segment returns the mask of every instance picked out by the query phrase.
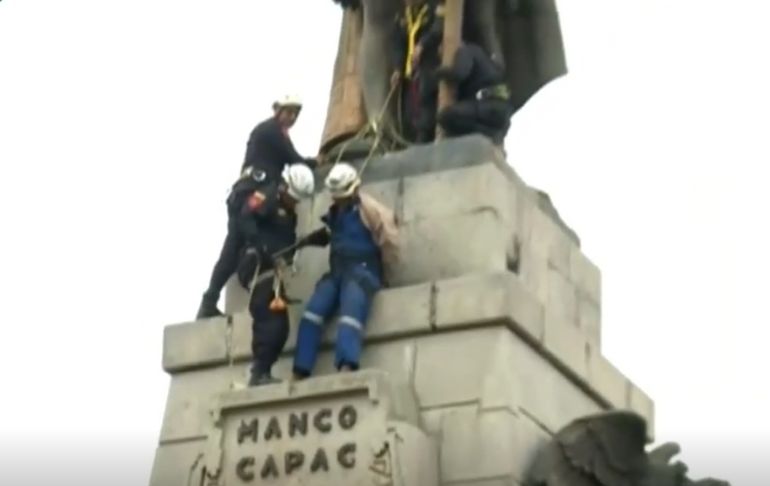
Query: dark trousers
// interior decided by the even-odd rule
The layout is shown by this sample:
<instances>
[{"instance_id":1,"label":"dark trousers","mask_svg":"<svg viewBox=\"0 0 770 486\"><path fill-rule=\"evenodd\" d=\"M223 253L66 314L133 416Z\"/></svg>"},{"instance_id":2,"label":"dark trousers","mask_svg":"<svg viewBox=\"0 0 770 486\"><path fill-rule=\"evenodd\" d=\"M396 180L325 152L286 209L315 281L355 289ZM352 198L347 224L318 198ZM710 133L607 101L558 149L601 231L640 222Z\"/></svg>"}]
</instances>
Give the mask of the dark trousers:
<instances>
[{"instance_id":1,"label":"dark trousers","mask_svg":"<svg viewBox=\"0 0 770 486\"><path fill-rule=\"evenodd\" d=\"M463 100L447 107L438 116L438 121L448 136L452 137L480 133L490 138L497 143L502 143L510 126L510 117L511 113L510 106L506 101L493 99L485 100Z\"/></svg>"},{"instance_id":2,"label":"dark trousers","mask_svg":"<svg viewBox=\"0 0 770 486\"><path fill-rule=\"evenodd\" d=\"M274 276L257 283L251 295L249 307L252 318L252 340L251 344L254 362L252 372L258 375L269 373L272 367L277 360L287 341L289 330L289 319L287 311L271 311L269 306L274 297L273 290ZM283 300L287 300L282 287L281 291Z\"/></svg>"},{"instance_id":3,"label":"dark trousers","mask_svg":"<svg viewBox=\"0 0 770 486\"><path fill-rule=\"evenodd\" d=\"M418 143L429 143L435 138L436 114L438 103L438 89L436 83L424 75L418 70L411 79L406 81L403 85L402 101L403 111L403 134L407 140Z\"/></svg>"},{"instance_id":4,"label":"dark trousers","mask_svg":"<svg viewBox=\"0 0 770 486\"><path fill-rule=\"evenodd\" d=\"M220 298L221 291L229 279L237 269L241 253L245 246L245 240L237 230L234 220L228 220L228 230L218 259L214 267L212 272L208 289L204 294L206 298L216 302Z\"/></svg>"}]
</instances>

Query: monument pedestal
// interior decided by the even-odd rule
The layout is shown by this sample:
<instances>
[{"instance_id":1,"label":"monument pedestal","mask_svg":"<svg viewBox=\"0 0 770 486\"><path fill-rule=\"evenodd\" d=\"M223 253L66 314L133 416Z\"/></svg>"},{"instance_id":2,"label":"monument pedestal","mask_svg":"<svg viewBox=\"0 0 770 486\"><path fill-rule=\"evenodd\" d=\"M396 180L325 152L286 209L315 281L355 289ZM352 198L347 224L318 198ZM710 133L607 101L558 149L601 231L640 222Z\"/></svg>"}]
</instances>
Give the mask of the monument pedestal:
<instances>
[{"instance_id":1,"label":"monument pedestal","mask_svg":"<svg viewBox=\"0 0 770 486\"><path fill-rule=\"evenodd\" d=\"M249 377L251 318L245 309L245 296L232 286L228 292L228 317L167 326L164 337L164 369L173 376L151 481L152 486L188 485L286 484L510 485L523 483L533 458L552 434L575 418L607 409L631 409L645 417L653 431L653 402L601 355L600 272L580 250L574 233L544 206L542 196L526 185L482 136L453 139L376 159L365 169L363 189L395 210L402 233L402 259L391 275L391 287L378 293L368 325L361 372L337 375L332 366L331 344L334 340L335 325L328 328L315 377L293 385L284 384L241 390ZM325 408L334 416L348 404L355 407L359 425L350 430L332 428L325 436L309 432L306 438L286 438L291 413L307 413L309 418ZM297 260L297 273L287 283L289 295L306 300L316 281L327 270L327 250L303 249ZM283 429L273 448L267 441L237 445L238 427L251 419L267 425L273 416ZM401 453L391 457L392 471L403 471L402 478L391 482L362 465L371 463L377 444L391 443L390 450L426 451ZM302 235L320 225L319 217L329 206L328 195L321 193L300 208L299 232ZM273 374L284 379L290 376L291 359L301 305L291 307L293 334ZM341 469L336 455L345 443L355 443L357 469ZM310 472L313 456L321 446L326 452L330 470ZM279 475L260 478L266 455L273 451ZM246 476L238 475L238 460L249 461ZM395 450L391 441L406 437ZM209 478L202 471L222 471ZM305 459L295 467L299 450Z\"/></svg>"}]
</instances>

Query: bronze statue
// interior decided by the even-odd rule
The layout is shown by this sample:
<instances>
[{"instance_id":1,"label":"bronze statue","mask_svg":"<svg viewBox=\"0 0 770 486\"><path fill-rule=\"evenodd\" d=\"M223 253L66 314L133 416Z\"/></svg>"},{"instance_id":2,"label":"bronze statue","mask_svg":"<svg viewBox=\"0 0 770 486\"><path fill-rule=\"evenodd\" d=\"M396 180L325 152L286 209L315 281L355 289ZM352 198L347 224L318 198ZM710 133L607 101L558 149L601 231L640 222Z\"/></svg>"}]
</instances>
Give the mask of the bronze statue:
<instances>
[{"instance_id":1,"label":"bronze statue","mask_svg":"<svg viewBox=\"0 0 770 486\"><path fill-rule=\"evenodd\" d=\"M681 451L677 443L666 443L648 453L644 451L648 426L642 417L630 411L610 411L577 419L558 432L537 458L531 472L528 486L729 486L728 482L712 479L693 481L687 477L687 466L680 462L669 463Z\"/></svg>"},{"instance_id":2,"label":"bronze statue","mask_svg":"<svg viewBox=\"0 0 770 486\"><path fill-rule=\"evenodd\" d=\"M403 8L403 0L332 0L343 6L344 14L325 129L322 139L321 153L327 154L339 148L340 144L369 128L387 137L395 129L396 103L390 102L393 97L389 83L389 77L395 67L388 65L388 49L393 22L399 10ZM519 109L542 87L567 71L558 14L554 0L467 0L465 4L463 39L479 44L505 65L514 113Z\"/></svg>"}]
</instances>

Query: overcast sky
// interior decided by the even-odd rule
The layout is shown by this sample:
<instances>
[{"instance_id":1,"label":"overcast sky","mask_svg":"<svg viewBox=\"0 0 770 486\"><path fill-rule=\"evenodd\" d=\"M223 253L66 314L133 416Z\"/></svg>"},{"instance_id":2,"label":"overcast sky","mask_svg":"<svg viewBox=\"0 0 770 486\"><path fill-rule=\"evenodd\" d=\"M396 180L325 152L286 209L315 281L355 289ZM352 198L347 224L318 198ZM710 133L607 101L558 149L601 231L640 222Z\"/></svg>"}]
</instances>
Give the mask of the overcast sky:
<instances>
[{"instance_id":1,"label":"overcast sky","mask_svg":"<svg viewBox=\"0 0 770 486\"><path fill-rule=\"evenodd\" d=\"M0 363L0 469L9 483L38 485L54 475L88 484L147 484L170 381L161 368L162 326L193 318L225 233L224 195L240 167L249 130L270 114L271 100L287 92L300 93L308 102L292 135L301 153L316 154L325 114L341 15L329 0L133 0L1 0L0 5L0 197L2 215ZM658 439L680 441L693 476L722 476L739 486L752 486L770 473L767 457L770 446L768 355L770 243L766 229L770 198L763 175L768 161L768 57L767 0L560 0L570 74L545 88L515 117L507 144L511 164L527 182L549 192L564 219L580 234L585 252L603 271L604 355L656 400Z\"/></svg>"}]
</instances>

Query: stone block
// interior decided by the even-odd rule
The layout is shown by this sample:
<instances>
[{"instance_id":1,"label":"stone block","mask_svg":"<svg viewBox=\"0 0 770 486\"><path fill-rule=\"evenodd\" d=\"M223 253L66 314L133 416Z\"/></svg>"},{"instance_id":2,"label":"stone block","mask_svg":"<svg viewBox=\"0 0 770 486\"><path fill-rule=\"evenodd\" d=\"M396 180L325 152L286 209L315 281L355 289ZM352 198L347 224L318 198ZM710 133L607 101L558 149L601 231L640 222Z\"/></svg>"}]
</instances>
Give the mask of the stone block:
<instances>
[{"instance_id":1,"label":"stone block","mask_svg":"<svg viewBox=\"0 0 770 486\"><path fill-rule=\"evenodd\" d=\"M546 312L553 314L558 315L561 320L576 328L578 327L578 315L577 294L575 286L561 273L553 268L549 268L547 277L548 285L548 294L546 304Z\"/></svg>"},{"instance_id":2,"label":"stone block","mask_svg":"<svg viewBox=\"0 0 770 486\"><path fill-rule=\"evenodd\" d=\"M394 485L405 486L416 484L436 486L438 481L438 464L435 446L416 426L419 416L413 393L407 384L393 380L389 374L376 370L364 370L354 374L345 373L319 377L290 384L243 389L220 395L213 412L217 419L217 433L211 435L215 442L214 455L222 458L223 479L226 484L245 482L238 470L243 458L256 458L256 465L252 464L248 469L257 471L273 457L279 460L272 473L279 483L292 473L292 483L327 485L352 484L371 484L375 474L390 475ZM327 454L327 468L320 474L311 467L311 459L318 456L319 449ZM292 452L297 461L292 468L285 458ZM221 455L215 450L221 446ZM303 415L306 426L301 425Z\"/></svg>"},{"instance_id":3,"label":"stone block","mask_svg":"<svg viewBox=\"0 0 770 486\"><path fill-rule=\"evenodd\" d=\"M388 340L413 335L428 333L432 331L430 318L431 306L431 284L420 285L381 290L375 297L366 330L365 342ZM231 354L236 361L251 360L252 319L247 310L232 316L232 341ZM300 318L304 308L302 304L290 307L290 333L283 353L292 353L296 347L296 339ZM327 325L322 344L329 348L335 342L337 329L336 319L332 318Z\"/></svg>"},{"instance_id":4,"label":"stone block","mask_svg":"<svg viewBox=\"0 0 770 486\"><path fill-rule=\"evenodd\" d=\"M561 273L566 276L570 275L570 257L572 249L576 246L569 238L562 228L549 216L538 209L533 209L531 213L531 228L529 236L529 244L538 249L542 253L546 254L548 259L549 265L557 270Z\"/></svg>"},{"instance_id":5,"label":"stone block","mask_svg":"<svg viewBox=\"0 0 770 486\"><path fill-rule=\"evenodd\" d=\"M401 227L401 260L393 267L391 285L400 286L456 277L470 273L505 271L507 267L507 257L513 236L512 229L503 224L499 214L491 208L486 208L476 212L457 216L414 221Z\"/></svg>"},{"instance_id":6,"label":"stone block","mask_svg":"<svg viewBox=\"0 0 770 486\"><path fill-rule=\"evenodd\" d=\"M204 440L199 440L159 446L156 451L149 482L149 486L182 486L191 484L191 478L200 478L203 471L203 456L206 444Z\"/></svg>"},{"instance_id":7,"label":"stone block","mask_svg":"<svg viewBox=\"0 0 770 486\"><path fill-rule=\"evenodd\" d=\"M587 298L578 292L578 299L577 303L578 309L578 326L590 343L592 343L597 350L601 349L601 311L599 306L592 300Z\"/></svg>"},{"instance_id":8,"label":"stone block","mask_svg":"<svg viewBox=\"0 0 770 486\"><path fill-rule=\"evenodd\" d=\"M506 409L516 412L517 408L553 433L574 418L602 410L602 404L595 401L584 389L585 383L573 381L551 362L549 358L503 327L487 327L444 333L437 333L417 339L417 361L415 379L415 387L421 407L429 409L478 403L483 410Z\"/></svg>"},{"instance_id":9,"label":"stone block","mask_svg":"<svg viewBox=\"0 0 770 486\"><path fill-rule=\"evenodd\" d=\"M599 305L601 304L601 273L597 266L590 261L578 248L573 247L570 256L570 267L569 272L570 280L577 286L578 292L588 299Z\"/></svg>"},{"instance_id":10,"label":"stone block","mask_svg":"<svg viewBox=\"0 0 770 486\"><path fill-rule=\"evenodd\" d=\"M543 306L547 305L548 301L549 279L549 267L547 254L541 248L535 247L528 243L521 247L520 254L519 274L526 287L534 294Z\"/></svg>"},{"instance_id":11,"label":"stone block","mask_svg":"<svg viewBox=\"0 0 770 486\"><path fill-rule=\"evenodd\" d=\"M488 372L509 373L507 369L492 369L490 365L498 352L496 343L511 332L503 327L495 327L438 334L417 342L417 359L415 379L415 386L419 403L423 408L474 403L480 398L482 389L482 379Z\"/></svg>"},{"instance_id":12,"label":"stone block","mask_svg":"<svg viewBox=\"0 0 770 486\"><path fill-rule=\"evenodd\" d=\"M405 150L389 153L378 159L374 159L368 164L364 177L364 182L370 182L401 177L411 177L423 174L474 166L492 162L499 166L509 178L517 177L513 168L508 165L502 152L484 137L479 135L450 138L435 144L415 145Z\"/></svg>"},{"instance_id":13,"label":"stone block","mask_svg":"<svg viewBox=\"0 0 770 486\"><path fill-rule=\"evenodd\" d=\"M587 376L587 339L579 329L575 326L574 322L567 321L563 315L555 312L549 307L545 313L545 330L543 343L546 350L556 357L563 365L584 380Z\"/></svg>"},{"instance_id":14,"label":"stone block","mask_svg":"<svg viewBox=\"0 0 770 486\"><path fill-rule=\"evenodd\" d=\"M163 357L163 368L167 371L175 371L222 362L227 356L226 336L227 328L227 317L221 317L167 326L164 330Z\"/></svg>"},{"instance_id":15,"label":"stone block","mask_svg":"<svg viewBox=\"0 0 770 486\"><path fill-rule=\"evenodd\" d=\"M594 390L615 408L626 408L627 403L627 381L623 374L594 348L590 347L591 351L587 361L588 364L587 375L589 383Z\"/></svg>"},{"instance_id":16,"label":"stone block","mask_svg":"<svg viewBox=\"0 0 770 486\"><path fill-rule=\"evenodd\" d=\"M230 315L239 312L248 308L249 295L247 290L242 287L238 281L236 276L234 275L227 281L224 291L224 310L225 314Z\"/></svg>"},{"instance_id":17,"label":"stone block","mask_svg":"<svg viewBox=\"0 0 770 486\"><path fill-rule=\"evenodd\" d=\"M547 443L549 436L525 417L520 418L504 410L482 412L472 405L452 410L444 414L442 422L440 462L443 482L448 483L487 480L494 478L505 481L510 479L523 481L536 454Z\"/></svg>"},{"instance_id":18,"label":"stone block","mask_svg":"<svg viewBox=\"0 0 770 486\"><path fill-rule=\"evenodd\" d=\"M492 162L476 166L449 170L409 177L404 180L403 211L403 221L407 223L417 220L433 218L441 218L474 212L487 208L493 208L506 221L512 224L515 213L515 198L517 187L510 179L506 177L502 168Z\"/></svg>"},{"instance_id":19,"label":"stone block","mask_svg":"<svg viewBox=\"0 0 770 486\"><path fill-rule=\"evenodd\" d=\"M160 437L161 444L171 441L205 439L210 422L210 411L215 395L232 389L234 384L245 384L248 380L248 367L242 363L231 366L227 366L179 373L172 375Z\"/></svg>"},{"instance_id":20,"label":"stone block","mask_svg":"<svg viewBox=\"0 0 770 486\"><path fill-rule=\"evenodd\" d=\"M531 340L538 341L542 338L544 326L544 317L543 308L526 288L517 275L509 272L487 274L475 274L436 282L435 325L439 330L500 322L505 322L519 332L525 332Z\"/></svg>"}]
</instances>

